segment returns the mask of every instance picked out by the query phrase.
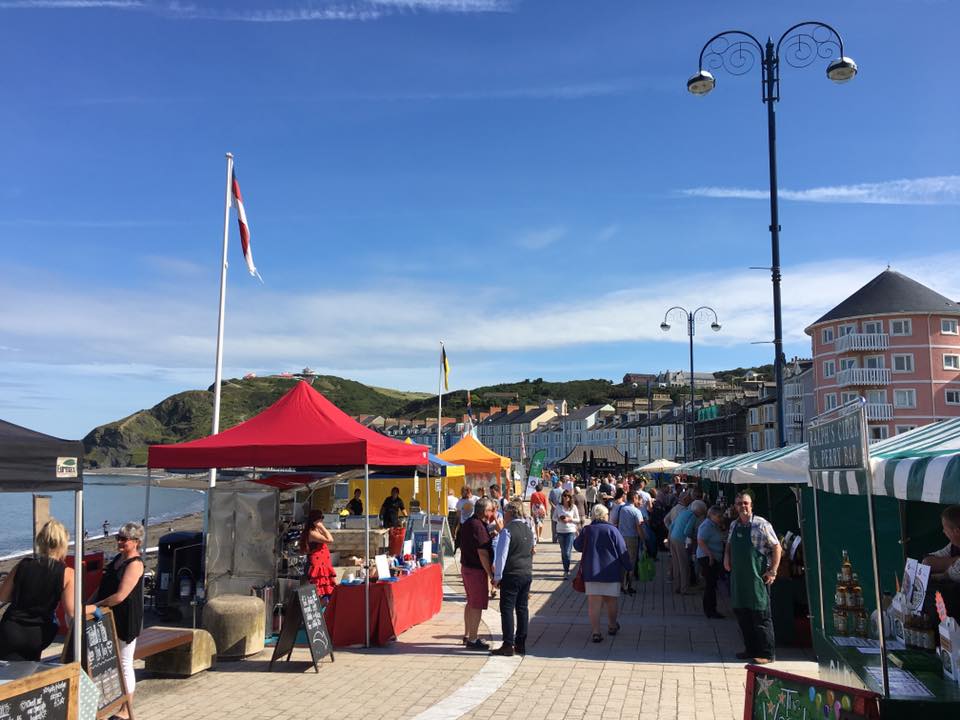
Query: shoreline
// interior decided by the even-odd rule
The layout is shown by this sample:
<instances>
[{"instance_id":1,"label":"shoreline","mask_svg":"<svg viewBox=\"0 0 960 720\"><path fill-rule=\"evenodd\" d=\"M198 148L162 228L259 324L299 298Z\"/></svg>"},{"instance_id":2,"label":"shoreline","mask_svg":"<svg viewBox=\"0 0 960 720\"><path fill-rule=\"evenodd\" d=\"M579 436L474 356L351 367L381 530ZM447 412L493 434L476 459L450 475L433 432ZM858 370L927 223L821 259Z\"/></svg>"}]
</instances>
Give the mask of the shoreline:
<instances>
[{"instance_id":1,"label":"shoreline","mask_svg":"<svg viewBox=\"0 0 960 720\"><path fill-rule=\"evenodd\" d=\"M144 562L146 570L155 570L157 559L157 544L161 536L172 531L188 531L197 532L202 530L203 520L203 512L195 512L176 517L157 520L148 525L146 546L143 550ZM84 544L84 552L103 552L106 560L112 557L116 552L115 535L111 534L106 537L101 535L88 537ZM0 572L8 572L24 557L31 555L31 551L27 550L21 553L0 558ZM71 538L70 546L71 551L67 554L71 554L74 543Z\"/></svg>"}]
</instances>

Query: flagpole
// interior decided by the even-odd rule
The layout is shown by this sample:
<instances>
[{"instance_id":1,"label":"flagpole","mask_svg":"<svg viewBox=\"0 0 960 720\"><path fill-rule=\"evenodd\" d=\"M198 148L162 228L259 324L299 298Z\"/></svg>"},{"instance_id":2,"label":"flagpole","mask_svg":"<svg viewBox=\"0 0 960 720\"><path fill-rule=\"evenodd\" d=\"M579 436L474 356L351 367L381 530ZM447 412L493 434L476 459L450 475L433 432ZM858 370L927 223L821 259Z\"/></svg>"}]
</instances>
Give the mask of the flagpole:
<instances>
[{"instance_id":1,"label":"flagpole","mask_svg":"<svg viewBox=\"0 0 960 720\"><path fill-rule=\"evenodd\" d=\"M439 456L442 451L441 439L442 409L442 395L444 372L445 369L443 360L444 356L444 345L441 340L441 360L438 381L438 398L437 441L437 455Z\"/></svg>"},{"instance_id":2,"label":"flagpole","mask_svg":"<svg viewBox=\"0 0 960 720\"><path fill-rule=\"evenodd\" d=\"M216 435L219 431L219 420L221 401L222 364L225 312L226 285L228 264L229 221L231 201L231 183L233 171L233 155L229 151L226 155L226 183L223 234L223 243L220 288L218 327L216 349L214 393L214 402L211 434ZM209 478L208 489L212 489L216 486L217 469L211 468Z\"/></svg>"}]
</instances>

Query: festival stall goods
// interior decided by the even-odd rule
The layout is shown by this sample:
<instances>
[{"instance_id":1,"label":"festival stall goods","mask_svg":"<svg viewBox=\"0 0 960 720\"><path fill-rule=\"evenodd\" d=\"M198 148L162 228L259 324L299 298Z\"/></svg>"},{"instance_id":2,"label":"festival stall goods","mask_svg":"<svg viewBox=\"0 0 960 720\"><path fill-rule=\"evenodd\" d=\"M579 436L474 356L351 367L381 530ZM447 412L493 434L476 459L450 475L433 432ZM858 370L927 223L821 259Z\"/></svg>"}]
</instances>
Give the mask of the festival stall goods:
<instances>
[{"instance_id":1,"label":"festival stall goods","mask_svg":"<svg viewBox=\"0 0 960 720\"><path fill-rule=\"evenodd\" d=\"M833 679L882 693L880 705L881 718L905 717L922 711L924 718L955 717L960 713L960 688L943 670L953 653L951 624L932 614L933 599L927 591L925 566L903 558L940 548L944 540L928 539L925 547L917 547L911 523L919 516L911 505L957 497L956 485L960 479L950 468L959 466L960 420L933 424L869 446L866 439L866 420L861 398L815 420L810 426L810 480L813 487L811 507L805 507L805 540L815 551L808 553L808 589L814 621L814 642L822 678ZM932 648L944 634L937 625L938 618L945 627L949 648L938 657ZM898 589L893 582L901 571L905 580Z\"/></svg>"},{"instance_id":2,"label":"festival stall goods","mask_svg":"<svg viewBox=\"0 0 960 720\"><path fill-rule=\"evenodd\" d=\"M353 420L308 384L301 381L275 403L254 417L232 428L209 437L179 444L151 446L148 453L148 467L174 469L197 468L286 468L339 470L353 468L364 468L364 505L369 508L369 469L405 467L416 467L427 461L426 448L391 439ZM365 562L369 557L369 515L366 516ZM369 605L370 591L367 585L364 592L364 604ZM369 626L364 636L369 640ZM208 567L210 549L208 542Z\"/></svg>"},{"instance_id":3,"label":"festival stall goods","mask_svg":"<svg viewBox=\"0 0 960 720\"><path fill-rule=\"evenodd\" d=\"M82 465L84 450L81 442L64 440L47 435L0 420L0 492L38 492L73 491L75 496L75 557L83 557L83 472ZM77 657L80 652L80 630L82 619L79 612L74 620L74 650ZM75 607L82 607L82 583L76 581L74 595Z\"/></svg>"},{"instance_id":4,"label":"festival stall goods","mask_svg":"<svg viewBox=\"0 0 960 720\"><path fill-rule=\"evenodd\" d=\"M439 612L442 600L442 572L440 564L430 564L414 569L408 564L405 574L381 578L370 586L370 604L368 614L370 630L370 643L382 646L408 629L429 619ZM364 636L360 629L364 624L363 618L362 587L361 582L353 581L357 584L343 583L337 586L326 611L325 617L334 646L339 647L364 643Z\"/></svg>"}]
</instances>

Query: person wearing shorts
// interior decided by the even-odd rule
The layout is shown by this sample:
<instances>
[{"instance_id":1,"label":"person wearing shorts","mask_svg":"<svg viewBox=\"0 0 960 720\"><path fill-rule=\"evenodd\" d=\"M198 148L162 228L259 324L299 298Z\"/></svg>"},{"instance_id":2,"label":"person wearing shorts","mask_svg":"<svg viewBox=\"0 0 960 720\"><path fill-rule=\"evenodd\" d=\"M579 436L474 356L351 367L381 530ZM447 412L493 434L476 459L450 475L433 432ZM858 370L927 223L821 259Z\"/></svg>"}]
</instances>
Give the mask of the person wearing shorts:
<instances>
[{"instance_id":1,"label":"person wearing shorts","mask_svg":"<svg viewBox=\"0 0 960 720\"><path fill-rule=\"evenodd\" d=\"M463 642L467 649L488 652L490 648L488 644L477 637L482 613L488 606L490 580L493 576L492 555L492 541L484 518L493 502L486 498L477 498L474 504L474 514L460 525L461 577L463 582L466 599L464 611L464 624L465 628Z\"/></svg>"},{"instance_id":2,"label":"person wearing shorts","mask_svg":"<svg viewBox=\"0 0 960 720\"><path fill-rule=\"evenodd\" d=\"M539 483L535 487L535 491L531 496L530 502L531 514L534 524L536 540L539 544L541 540L543 525L548 515L548 502L547 498L542 491L544 486Z\"/></svg>"}]
</instances>

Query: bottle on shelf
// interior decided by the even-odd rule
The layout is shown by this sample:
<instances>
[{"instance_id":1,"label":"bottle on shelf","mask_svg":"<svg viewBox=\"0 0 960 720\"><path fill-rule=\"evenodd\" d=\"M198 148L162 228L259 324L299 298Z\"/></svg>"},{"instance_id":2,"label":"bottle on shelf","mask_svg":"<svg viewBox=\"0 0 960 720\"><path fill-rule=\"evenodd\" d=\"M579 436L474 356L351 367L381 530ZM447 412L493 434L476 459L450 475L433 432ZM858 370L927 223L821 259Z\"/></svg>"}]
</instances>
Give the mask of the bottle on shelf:
<instances>
[{"instance_id":1,"label":"bottle on shelf","mask_svg":"<svg viewBox=\"0 0 960 720\"><path fill-rule=\"evenodd\" d=\"M835 635L844 636L848 634L848 618L846 609L836 604L833 609L833 622Z\"/></svg>"},{"instance_id":2,"label":"bottle on shelf","mask_svg":"<svg viewBox=\"0 0 960 720\"><path fill-rule=\"evenodd\" d=\"M835 602L835 606L840 607L846 607L846 587L842 579L842 574L838 571L836 579Z\"/></svg>"},{"instance_id":3,"label":"bottle on shelf","mask_svg":"<svg viewBox=\"0 0 960 720\"><path fill-rule=\"evenodd\" d=\"M850 583L853 579L853 575L852 564L849 558L847 550L842 550L842 556L841 573L844 583Z\"/></svg>"},{"instance_id":4,"label":"bottle on shelf","mask_svg":"<svg viewBox=\"0 0 960 720\"><path fill-rule=\"evenodd\" d=\"M864 607L862 587L857 573L853 573L852 578L852 584L848 592L849 599L848 606L855 608L862 608Z\"/></svg>"},{"instance_id":5,"label":"bottle on shelf","mask_svg":"<svg viewBox=\"0 0 960 720\"><path fill-rule=\"evenodd\" d=\"M865 610L863 608L859 608L854 614L855 618L855 630L853 634L859 637L865 638L868 637L868 617Z\"/></svg>"}]
</instances>

